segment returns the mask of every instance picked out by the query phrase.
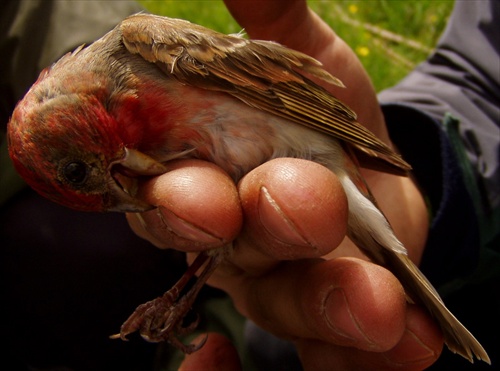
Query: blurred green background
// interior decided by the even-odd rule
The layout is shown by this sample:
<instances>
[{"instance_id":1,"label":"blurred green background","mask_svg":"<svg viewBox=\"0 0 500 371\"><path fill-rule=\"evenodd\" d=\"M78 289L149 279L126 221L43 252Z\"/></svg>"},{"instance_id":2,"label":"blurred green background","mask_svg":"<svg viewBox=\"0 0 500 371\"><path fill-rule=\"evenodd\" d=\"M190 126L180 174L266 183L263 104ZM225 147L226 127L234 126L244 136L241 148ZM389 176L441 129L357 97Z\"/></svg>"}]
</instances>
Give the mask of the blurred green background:
<instances>
[{"instance_id":1,"label":"blurred green background","mask_svg":"<svg viewBox=\"0 0 500 371\"><path fill-rule=\"evenodd\" d=\"M395 84L417 65L427 57L432 50L445 26L453 5L454 0L363 0L359 1L345 0L330 1L320 0L309 0L309 5L355 50L371 77L378 92ZM225 33L237 33L242 29L231 17L221 0L138 0L151 13L177 18L182 18ZM259 1L273 1L271 0L256 0L254 5L258 6Z\"/></svg>"}]
</instances>

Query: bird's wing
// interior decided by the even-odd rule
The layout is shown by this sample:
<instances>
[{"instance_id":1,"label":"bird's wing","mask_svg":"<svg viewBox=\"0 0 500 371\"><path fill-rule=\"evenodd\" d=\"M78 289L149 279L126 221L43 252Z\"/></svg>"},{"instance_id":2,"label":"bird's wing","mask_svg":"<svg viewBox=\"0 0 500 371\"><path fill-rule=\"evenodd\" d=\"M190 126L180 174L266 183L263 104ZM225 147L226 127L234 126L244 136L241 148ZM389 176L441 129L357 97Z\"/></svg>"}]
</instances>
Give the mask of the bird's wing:
<instances>
[{"instance_id":1,"label":"bird's wing","mask_svg":"<svg viewBox=\"0 0 500 371\"><path fill-rule=\"evenodd\" d=\"M238 35L225 35L187 21L145 14L138 14L125 19L119 26L123 42L129 52L141 55L145 60L154 63L166 73L173 76L183 83L205 89L225 92L234 96L249 105L335 137L354 147L363 154L365 158L370 158L369 167L405 176L411 168L401 157L356 121L356 116L354 112L324 89L310 80L305 75L312 76L334 85L343 86L342 82L323 69L320 62L302 53L292 50L273 42L248 40Z\"/></svg>"}]
</instances>

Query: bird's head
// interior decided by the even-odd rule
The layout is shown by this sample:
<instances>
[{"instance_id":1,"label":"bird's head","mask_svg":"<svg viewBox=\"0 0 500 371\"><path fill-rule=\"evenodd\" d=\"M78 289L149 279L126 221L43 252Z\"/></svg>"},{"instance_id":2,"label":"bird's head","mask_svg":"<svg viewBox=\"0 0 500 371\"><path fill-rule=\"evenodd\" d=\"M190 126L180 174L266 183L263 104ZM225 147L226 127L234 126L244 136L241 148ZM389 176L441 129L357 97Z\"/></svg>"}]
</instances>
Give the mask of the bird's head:
<instances>
[{"instance_id":1,"label":"bird's head","mask_svg":"<svg viewBox=\"0 0 500 371\"><path fill-rule=\"evenodd\" d=\"M133 143L124 143L117 129L117 122L108 112L104 104L96 95L75 93L69 94L51 94L46 88L43 92L35 85L17 106L8 125L8 134L9 154L17 171L34 190L51 200L71 208L84 211L102 211L141 212L153 207L135 197L138 177L157 175L165 172L163 165L133 148Z\"/></svg>"}]
</instances>

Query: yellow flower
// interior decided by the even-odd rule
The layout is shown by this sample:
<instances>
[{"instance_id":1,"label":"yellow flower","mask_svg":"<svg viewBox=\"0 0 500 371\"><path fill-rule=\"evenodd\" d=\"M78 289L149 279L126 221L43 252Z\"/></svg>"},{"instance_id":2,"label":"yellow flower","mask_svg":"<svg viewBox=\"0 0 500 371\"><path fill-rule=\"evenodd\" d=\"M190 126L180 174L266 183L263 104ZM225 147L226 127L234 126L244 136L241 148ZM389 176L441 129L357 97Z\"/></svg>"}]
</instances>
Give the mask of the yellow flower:
<instances>
[{"instance_id":1,"label":"yellow flower","mask_svg":"<svg viewBox=\"0 0 500 371\"><path fill-rule=\"evenodd\" d=\"M356 52L359 56L364 57L368 56L370 53L370 51L368 47L364 46L359 46L356 48Z\"/></svg>"},{"instance_id":2,"label":"yellow flower","mask_svg":"<svg viewBox=\"0 0 500 371\"><path fill-rule=\"evenodd\" d=\"M354 14L358 12L358 8L357 5L353 4L352 4L350 5L349 5L348 9L350 13Z\"/></svg>"}]
</instances>

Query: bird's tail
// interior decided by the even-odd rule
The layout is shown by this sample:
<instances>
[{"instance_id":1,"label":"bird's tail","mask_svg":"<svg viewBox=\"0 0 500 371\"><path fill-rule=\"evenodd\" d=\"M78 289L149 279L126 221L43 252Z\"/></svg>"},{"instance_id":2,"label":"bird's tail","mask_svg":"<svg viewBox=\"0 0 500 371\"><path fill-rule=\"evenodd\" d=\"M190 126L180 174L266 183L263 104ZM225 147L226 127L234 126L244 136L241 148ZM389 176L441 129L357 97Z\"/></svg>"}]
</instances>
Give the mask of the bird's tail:
<instances>
[{"instance_id":1,"label":"bird's tail","mask_svg":"<svg viewBox=\"0 0 500 371\"><path fill-rule=\"evenodd\" d=\"M474 337L446 307L436 290L414 263L409 258L404 247L394 234L393 231L383 213L379 210L370 194L363 195L366 189L356 187L349 177L339 177L346 192L349 204L348 236L366 255L376 263L386 267L395 275L402 284L409 298L416 303L423 305L437 321L443 333L445 342L448 347L452 352L460 354L473 363L473 356L490 364L490 360L486 352L478 341Z\"/></svg>"}]
</instances>

